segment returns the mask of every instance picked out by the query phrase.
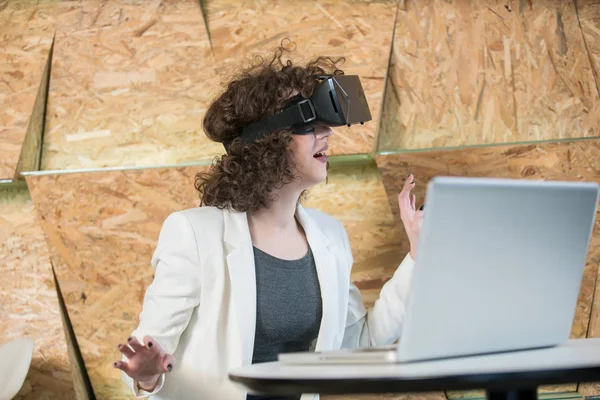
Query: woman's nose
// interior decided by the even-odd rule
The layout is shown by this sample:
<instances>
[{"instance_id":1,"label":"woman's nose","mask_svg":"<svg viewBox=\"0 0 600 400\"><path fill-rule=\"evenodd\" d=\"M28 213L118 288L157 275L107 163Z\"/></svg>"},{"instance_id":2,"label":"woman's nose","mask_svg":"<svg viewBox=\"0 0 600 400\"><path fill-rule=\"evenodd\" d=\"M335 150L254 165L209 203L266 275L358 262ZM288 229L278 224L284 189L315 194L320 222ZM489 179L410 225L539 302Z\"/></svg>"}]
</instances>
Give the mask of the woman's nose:
<instances>
[{"instance_id":1,"label":"woman's nose","mask_svg":"<svg viewBox=\"0 0 600 400\"><path fill-rule=\"evenodd\" d=\"M332 129L328 126L319 126L317 127L316 127L314 132L316 139L320 139L328 137L332 134Z\"/></svg>"}]
</instances>

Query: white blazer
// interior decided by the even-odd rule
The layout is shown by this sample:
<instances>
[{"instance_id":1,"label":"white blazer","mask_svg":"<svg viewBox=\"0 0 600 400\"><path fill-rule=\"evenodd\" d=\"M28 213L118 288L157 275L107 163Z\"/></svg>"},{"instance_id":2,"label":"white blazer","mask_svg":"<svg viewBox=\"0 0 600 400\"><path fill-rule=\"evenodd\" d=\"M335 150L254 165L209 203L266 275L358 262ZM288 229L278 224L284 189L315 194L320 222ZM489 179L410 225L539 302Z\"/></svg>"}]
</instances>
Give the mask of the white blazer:
<instances>
[{"instance_id":1,"label":"white blazer","mask_svg":"<svg viewBox=\"0 0 600 400\"><path fill-rule=\"evenodd\" d=\"M156 390L150 393L137 389L137 383L123 373L123 378L138 398L152 396L151 399L200 399L245 400L246 392L228 379L228 370L252 363L256 315L256 287L253 249L246 213L226 211L211 207L200 207L172 213L164 222L151 263L156 269L154 280L147 289L138 328L131 334L141 340L146 335L152 336L167 352L175 355L176 362L172 371L162 375ZM374 307L368 311L364 307L360 292L350 279L353 259L346 231L339 221L319 211L304 208L298 205L296 217L304 229L314 256L322 298L322 318L317 339L312 348L316 351L390 344L399 338L414 263L409 253L391 278L383 287ZM303 399L317 399L318 395L306 394Z\"/></svg>"}]
</instances>

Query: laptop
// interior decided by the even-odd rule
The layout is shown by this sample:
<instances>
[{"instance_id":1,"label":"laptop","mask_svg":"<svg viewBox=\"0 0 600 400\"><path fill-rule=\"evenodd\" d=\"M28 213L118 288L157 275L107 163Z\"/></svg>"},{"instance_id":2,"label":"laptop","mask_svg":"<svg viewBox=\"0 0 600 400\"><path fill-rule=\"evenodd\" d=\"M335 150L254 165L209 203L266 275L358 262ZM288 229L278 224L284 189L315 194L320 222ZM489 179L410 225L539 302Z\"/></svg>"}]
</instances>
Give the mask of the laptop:
<instances>
[{"instance_id":1,"label":"laptop","mask_svg":"<svg viewBox=\"0 0 600 400\"><path fill-rule=\"evenodd\" d=\"M424 219L399 344L390 346L329 351L279 354L280 363L290 365L314 364L403 363L548 347L565 343L569 338L593 227L599 195L599 185L595 183L521 180L489 178L437 177L428 183Z\"/></svg>"}]
</instances>

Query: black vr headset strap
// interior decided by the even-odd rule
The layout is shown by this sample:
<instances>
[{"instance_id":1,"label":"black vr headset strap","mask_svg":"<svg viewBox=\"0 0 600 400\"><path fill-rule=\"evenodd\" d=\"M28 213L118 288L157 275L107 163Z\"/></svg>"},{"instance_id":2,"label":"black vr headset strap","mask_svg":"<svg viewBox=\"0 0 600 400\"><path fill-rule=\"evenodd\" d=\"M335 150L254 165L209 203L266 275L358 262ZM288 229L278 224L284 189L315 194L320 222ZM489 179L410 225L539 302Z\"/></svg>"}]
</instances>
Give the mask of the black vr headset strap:
<instances>
[{"instance_id":1,"label":"black vr headset strap","mask_svg":"<svg viewBox=\"0 0 600 400\"><path fill-rule=\"evenodd\" d=\"M315 120L317 116L313 105L311 99L302 99L297 103L272 116L250 125L244 128L241 136L244 141L251 142L261 137L266 134L283 128L296 126L305 124Z\"/></svg>"}]
</instances>

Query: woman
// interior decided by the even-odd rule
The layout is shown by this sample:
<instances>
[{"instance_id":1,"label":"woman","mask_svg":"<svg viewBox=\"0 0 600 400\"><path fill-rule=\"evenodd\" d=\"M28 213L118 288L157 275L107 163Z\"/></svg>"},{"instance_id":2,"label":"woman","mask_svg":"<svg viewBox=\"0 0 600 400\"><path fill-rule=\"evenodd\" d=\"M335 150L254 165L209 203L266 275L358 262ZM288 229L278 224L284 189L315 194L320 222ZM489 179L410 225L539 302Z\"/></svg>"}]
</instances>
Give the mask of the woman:
<instances>
[{"instance_id":1,"label":"woman","mask_svg":"<svg viewBox=\"0 0 600 400\"><path fill-rule=\"evenodd\" d=\"M198 175L196 181L203 207L173 213L164 222L152 261L156 274L146 293L138 327L126 343L118 346L124 358L114 363L138 398L152 395L158 399L253 399L228 380L228 370L239 366L277 360L277 353L391 344L398 338L416 250L423 211L415 210L414 181L410 175L399 197L401 216L410 241L411 249L371 310L365 311L359 290L349 280L353 260L346 231L339 221L321 212L303 208L298 202L307 189L325 180L327 175L327 142L332 130L327 126L314 126L309 134L298 134L289 128L274 131L248 142L239 138L243 128L280 112L292 99L309 98L316 84L316 76L343 73L336 68L337 61L321 57L302 67L281 60L283 52L281 48L270 63L257 65L243 71L209 107L203 122L205 132L211 140L223 143L228 153L215 162L209 173Z\"/></svg>"}]
</instances>

